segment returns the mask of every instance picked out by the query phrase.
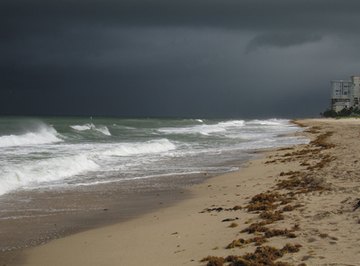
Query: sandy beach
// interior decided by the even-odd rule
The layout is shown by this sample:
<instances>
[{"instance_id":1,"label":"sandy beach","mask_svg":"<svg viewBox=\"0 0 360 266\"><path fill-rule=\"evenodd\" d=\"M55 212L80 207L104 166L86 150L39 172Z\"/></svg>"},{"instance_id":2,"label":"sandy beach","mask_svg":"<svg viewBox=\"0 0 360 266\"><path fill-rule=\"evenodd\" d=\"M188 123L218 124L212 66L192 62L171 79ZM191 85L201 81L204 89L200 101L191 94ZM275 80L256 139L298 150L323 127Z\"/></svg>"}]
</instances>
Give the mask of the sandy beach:
<instances>
[{"instance_id":1,"label":"sandy beach","mask_svg":"<svg viewBox=\"0 0 360 266\"><path fill-rule=\"evenodd\" d=\"M14 265L165 265L359 265L360 257L359 242L360 216L359 199L360 185L358 168L360 164L360 156L358 139L360 135L360 120L356 119L330 120L312 119L295 121L300 125L306 127L304 134L311 140L309 144L263 152L258 159L250 161L239 171L211 178L205 182L191 187L188 198L171 206L167 206L120 223L75 234L24 251Z\"/></svg>"}]
</instances>

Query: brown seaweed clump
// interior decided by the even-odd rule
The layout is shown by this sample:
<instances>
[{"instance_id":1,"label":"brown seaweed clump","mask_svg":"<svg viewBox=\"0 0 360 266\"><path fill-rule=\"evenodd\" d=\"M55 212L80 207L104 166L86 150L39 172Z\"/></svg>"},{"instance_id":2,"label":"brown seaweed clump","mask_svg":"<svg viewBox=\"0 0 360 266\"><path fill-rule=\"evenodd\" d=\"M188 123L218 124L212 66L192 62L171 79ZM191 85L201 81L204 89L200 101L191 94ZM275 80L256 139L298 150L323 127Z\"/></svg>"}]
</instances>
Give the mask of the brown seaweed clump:
<instances>
[{"instance_id":1,"label":"brown seaweed clump","mask_svg":"<svg viewBox=\"0 0 360 266\"><path fill-rule=\"evenodd\" d=\"M327 165L332 161L335 160L335 157L328 155L324 155L320 158L322 159L314 165L311 165L307 167L307 170L316 170L321 169L325 167Z\"/></svg>"},{"instance_id":2,"label":"brown seaweed clump","mask_svg":"<svg viewBox=\"0 0 360 266\"><path fill-rule=\"evenodd\" d=\"M276 222L274 221L284 220L284 216L282 215L280 211L275 211L273 212L269 211L265 211L260 214L260 218L264 219L266 222L271 223Z\"/></svg>"},{"instance_id":3,"label":"brown seaweed clump","mask_svg":"<svg viewBox=\"0 0 360 266\"><path fill-rule=\"evenodd\" d=\"M285 189L295 191L297 194L302 193L306 193L314 191L321 191L327 189L324 179L320 178L310 175L305 175L304 173L304 175L292 177L288 179L279 181L277 184L278 189Z\"/></svg>"},{"instance_id":4,"label":"brown seaweed clump","mask_svg":"<svg viewBox=\"0 0 360 266\"><path fill-rule=\"evenodd\" d=\"M289 212L294 210L295 208L295 206L289 205L290 204L287 205L282 208L282 212Z\"/></svg>"},{"instance_id":5,"label":"brown seaweed clump","mask_svg":"<svg viewBox=\"0 0 360 266\"><path fill-rule=\"evenodd\" d=\"M310 145L317 146L321 148L326 149L333 148L335 145L327 142L328 138L332 136L333 134L333 132L329 132L331 131L324 133L320 135L314 140L310 142Z\"/></svg>"},{"instance_id":6,"label":"brown seaweed clump","mask_svg":"<svg viewBox=\"0 0 360 266\"><path fill-rule=\"evenodd\" d=\"M199 213L209 213L214 212L231 211L235 211L240 210L243 208L239 205L237 205L231 208L216 207L210 208L206 208L202 211Z\"/></svg>"},{"instance_id":7,"label":"brown seaweed clump","mask_svg":"<svg viewBox=\"0 0 360 266\"><path fill-rule=\"evenodd\" d=\"M205 261L209 262L205 265L210 266L223 266L225 261L226 260L222 257L210 256L208 256L204 258L199 262L207 262Z\"/></svg>"},{"instance_id":8,"label":"brown seaweed clump","mask_svg":"<svg viewBox=\"0 0 360 266\"><path fill-rule=\"evenodd\" d=\"M265 237L268 238L274 237L277 236L285 236L289 238L296 238L296 235L294 233L287 229L270 229L265 232Z\"/></svg>"},{"instance_id":9,"label":"brown seaweed clump","mask_svg":"<svg viewBox=\"0 0 360 266\"><path fill-rule=\"evenodd\" d=\"M268 224L268 223L264 221L260 222L258 222L250 224L250 225L241 231L241 233L245 233L252 234L258 232L265 232L269 229L268 228L264 226Z\"/></svg>"},{"instance_id":10,"label":"brown seaweed clump","mask_svg":"<svg viewBox=\"0 0 360 266\"><path fill-rule=\"evenodd\" d=\"M261 223L254 223L249 226L241 231L243 233L253 234L256 233L263 233L263 237L269 238L277 236L285 236L289 238L296 238L296 236L293 232L299 228L297 227L292 227L294 228L290 230L288 229L271 229L264 226L268 223L264 222L259 222Z\"/></svg>"},{"instance_id":11,"label":"brown seaweed clump","mask_svg":"<svg viewBox=\"0 0 360 266\"><path fill-rule=\"evenodd\" d=\"M252 198L248 206L246 207L248 211L268 211L277 208L277 206L274 202L282 201L286 199L285 196L277 192L265 192L256 195Z\"/></svg>"},{"instance_id":12,"label":"brown seaweed clump","mask_svg":"<svg viewBox=\"0 0 360 266\"><path fill-rule=\"evenodd\" d=\"M249 239L245 239L241 238L237 240L233 240L230 244L227 245L226 249L231 249L236 247L240 247L240 248L248 244L253 243L254 243L255 246L259 246L267 242L266 238L263 236L257 236L259 237L254 237Z\"/></svg>"},{"instance_id":13,"label":"brown seaweed clump","mask_svg":"<svg viewBox=\"0 0 360 266\"><path fill-rule=\"evenodd\" d=\"M234 228L238 226L238 224L234 222L233 222L227 227L232 228Z\"/></svg>"},{"instance_id":14,"label":"brown seaweed clump","mask_svg":"<svg viewBox=\"0 0 360 266\"><path fill-rule=\"evenodd\" d=\"M275 266L290 266L290 264L283 262L276 262L276 260L284 256L285 254L298 252L301 245L297 244L293 245L294 244L286 244L283 248L279 249L269 246L263 246L257 247L253 253L247 253L242 256L236 256L232 255L225 258L209 256L201 260L203 262L208 260L208 266L216 266L220 265L221 266L226 262L231 263L228 265L235 266L270 266L268 265ZM215 264L220 263L222 264Z\"/></svg>"}]
</instances>

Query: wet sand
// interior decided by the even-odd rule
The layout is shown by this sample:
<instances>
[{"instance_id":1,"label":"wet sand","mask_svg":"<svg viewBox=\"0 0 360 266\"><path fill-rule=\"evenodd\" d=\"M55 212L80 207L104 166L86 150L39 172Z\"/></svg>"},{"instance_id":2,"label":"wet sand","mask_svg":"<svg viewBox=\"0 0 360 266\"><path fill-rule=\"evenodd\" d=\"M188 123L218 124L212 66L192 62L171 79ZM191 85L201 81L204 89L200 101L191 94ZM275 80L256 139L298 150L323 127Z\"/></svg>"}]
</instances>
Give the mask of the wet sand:
<instances>
[{"instance_id":1,"label":"wet sand","mask_svg":"<svg viewBox=\"0 0 360 266\"><path fill-rule=\"evenodd\" d=\"M307 128L304 133L312 140L309 144L265 152L262 158L250 161L240 171L215 177L190 187L183 200L175 202L170 206L165 206L116 224L74 234L22 252L23 260L16 265L205 265L226 265L240 262L244 265L358 265L360 258L359 242L360 218L359 198L360 190L360 175L358 170L360 166L360 119L331 120L313 119L296 121Z\"/></svg>"},{"instance_id":2,"label":"wet sand","mask_svg":"<svg viewBox=\"0 0 360 266\"><path fill-rule=\"evenodd\" d=\"M80 187L73 189L65 189L18 191L0 198L1 211L0 216L0 265L24 265L22 250L44 244L52 240L91 229L129 220L159 208L170 206L177 202L189 196L188 187L200 182L209 177L204 175L193 175L182 177L163 177L133 181L120 182L94 186Z\"/></svg>"}]
</instances>

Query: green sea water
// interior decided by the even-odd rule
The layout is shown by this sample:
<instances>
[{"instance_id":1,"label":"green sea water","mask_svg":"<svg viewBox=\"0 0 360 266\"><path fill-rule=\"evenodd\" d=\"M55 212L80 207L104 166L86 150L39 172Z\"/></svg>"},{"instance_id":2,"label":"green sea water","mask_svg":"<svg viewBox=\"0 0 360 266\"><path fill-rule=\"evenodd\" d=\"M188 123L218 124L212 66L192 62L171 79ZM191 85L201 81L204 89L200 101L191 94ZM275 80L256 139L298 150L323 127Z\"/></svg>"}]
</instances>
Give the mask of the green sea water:
<instances>
[{"instance_id":1,"label":"green sea water","mask_svg":"<svg viewBox=\"0 0 360 266\"><path fill-rule=\"evenodd\" d=\"M287 135L300 129L285 119L253 120L169 119L127 119L99 117L0 117L0 196L14 190L55 188L60 189L68 187L93 186L100 184L142 179L165 175L174 177L200 173L218 173L236 170L227 162L246 160L251 150L305 143L305 139Z\"/></svg>"}]
</instances>

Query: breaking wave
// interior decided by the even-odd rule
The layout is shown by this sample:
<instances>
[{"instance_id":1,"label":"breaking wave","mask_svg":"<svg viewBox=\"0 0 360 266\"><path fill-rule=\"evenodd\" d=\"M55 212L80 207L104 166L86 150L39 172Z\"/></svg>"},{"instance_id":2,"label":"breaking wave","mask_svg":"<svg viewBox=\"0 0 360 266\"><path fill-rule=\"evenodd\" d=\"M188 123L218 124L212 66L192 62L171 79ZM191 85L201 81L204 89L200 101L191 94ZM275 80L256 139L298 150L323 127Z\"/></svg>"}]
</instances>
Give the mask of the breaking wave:
<instances>
[{"instance_id":1,"label":"breaking wave","mask_svg":"<svg viewBox=\"0 0 360 266\"><path fill-rule=\"evenodd\" d=\"M18 135L8 135L0 136L0 147L22 146L27 145L34 145L54 143L63 141L63 140L59 138L59 134L57 132L53 127L43 124L38 127L38 129L33 132L28 132L24 134Z\"/></svg>"},{"instance_id":2,"label":"breaking wave","mask_svg":"<svg viewBox=\"0 0 360 266\"><path fill-rule=\"evenodd\" d=\"M12 120L0 119L0 151L0 195L16 189L23 188L27 189L67 185L107 183L116 180L135 179L139 177L178 173L199 172L205 167L215 165L214 169L219 169L218 165L224 165L230 159L240 156L245 158L248 150L296 144L305 140L289 136L288 133L300 130L286 120L277 119L244 121L244 120L227 120L223 121L207 119L172 120L146 119L131 120L113 119L108 118L95 120L82 119L48 118L47 123L26 119ZM218 170L206 170L214 173Z\"/></svg>"},{"instance_id":3,"label":"breaking wave","mask_svg":"<svg viewBox=\"0 0 360 266\"><path fill-rule=\"evenodd\" d=\"M86 171L93 171L98 169L99 167L96 163L89 159L84 155L79 155L75 156L46 159L19 166L15 165L5 167L0 175L1 184L0 185L0 195L17 188L32 184L36 184L44 182L48 182L66 178L79 174Z\"/></svg>"},{"instance_id":4,"label":"breaking wave","mask_svg":"<svg viewBox=\"0 0 360 266\"><path fill-rule=\"evenodd\" d=\"M70 127L75 130L79 131L92 130L99 132L107 136L111 136L111 134L109 130L106 126L98 126L98 127L91 123L87 123L89 124L79 125L71 125Z\"/></svg>"},{"instance_id":5,"label":"breaking wave","mask_svg":"<svg viewBox=\"0 0 360 266\"><path fill-rule=\"evenodd\" d=\"M176 149L176 145L171 142L167 139L161 139L157 140L153 140L142 143L123 143L115 145L115 148L112 149L104 152L104 155L111 156L125 156L145 154L158 153L165 152Z\"/></svg>"},{"instance_id":6,"label":"breaking wave","mask_svg":"<svg viewBox=\"0 0 360 266\"><path fill-rule=\"evenodd\" d=\"M199 134L204 135L206 136L211 134L225 132L229 129L239 128L244 126L245 122L244 120L234 120L230 121L222 122L215 124L205 124L192 126L176 128L172 127L166 128L162 128L158 130L159 132L169 134Z\"/></svg>"},{"instance_id":7,"label":"breaking wave","mask_svg":"<svg viewBox=\"0 0 360 266\"><path fill-rule=\"evenodd\" d=\"M289 125L289 121L288 120L280 119L269 119L267 120L254 120L246 122L246 125L253 125L270 126L282 126Z\"/></svg>"}]
</instances>

